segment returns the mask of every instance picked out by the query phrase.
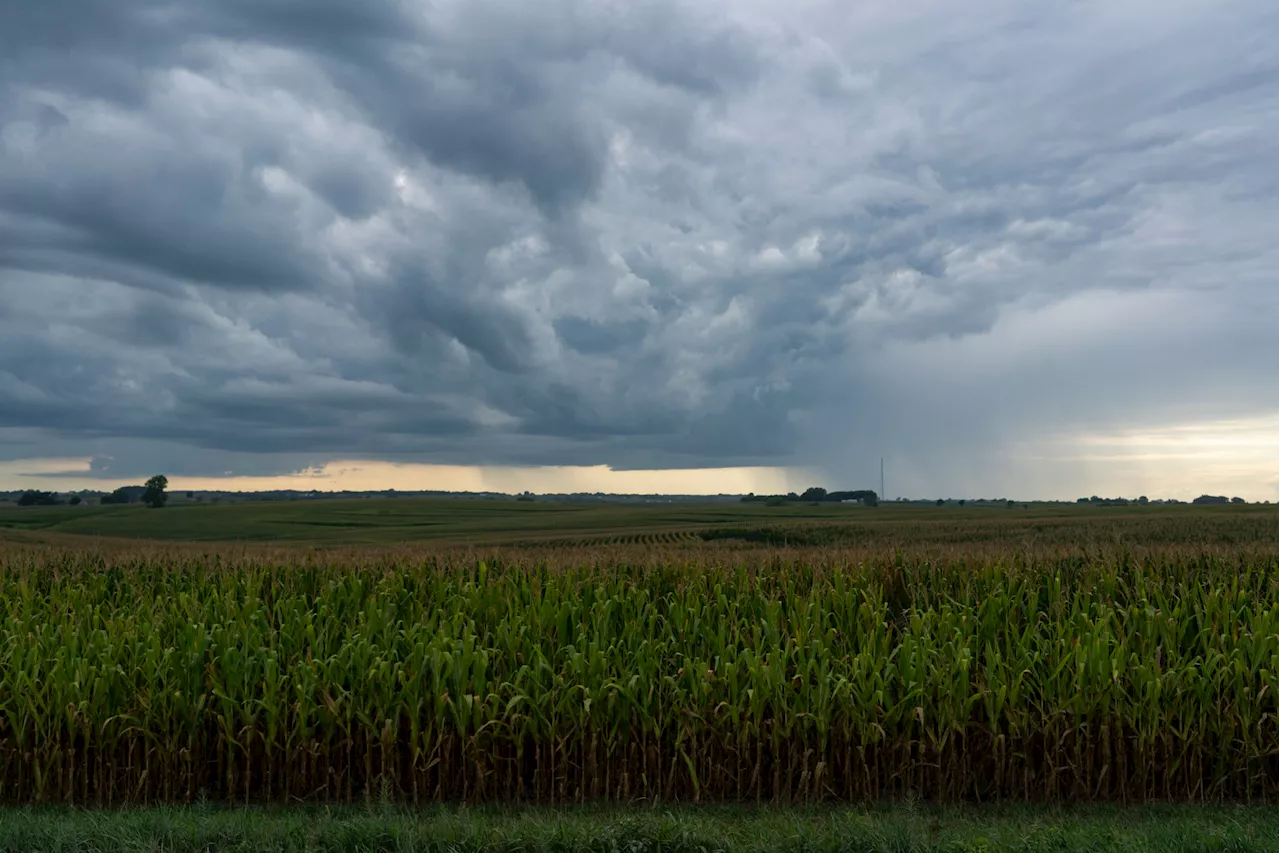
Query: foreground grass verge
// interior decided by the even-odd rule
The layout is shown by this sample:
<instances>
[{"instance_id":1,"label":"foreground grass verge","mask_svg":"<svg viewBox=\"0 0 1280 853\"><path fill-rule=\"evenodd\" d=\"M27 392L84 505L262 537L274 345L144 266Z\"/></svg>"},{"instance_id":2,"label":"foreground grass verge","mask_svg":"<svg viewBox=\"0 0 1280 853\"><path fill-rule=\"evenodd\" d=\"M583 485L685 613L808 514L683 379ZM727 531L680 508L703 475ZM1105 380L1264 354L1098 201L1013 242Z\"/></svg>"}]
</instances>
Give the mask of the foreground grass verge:
<instances>
[{"instance_id":1,"label":"foreground grass verge","mask_svg":"<svg viewBox=\"0 0 1280 853\"><path fill-rule=\"evenodd\" d=\"M944 808L899 805L853 810L718 807L680 810L627 809L398 809L314 808L280 809L162 808L134 811L94 811L53 808L0 809L0 851L100 851L106 853L209 851L448 851L455 853L474 851L628 851L737 851L761 853L777 851L957 851L1124 851L1128 852L1277 851L1277 814L1274 807L1212 806L1077 807L1062 809L1025 806Z\"/></svg>"}]
</instances>

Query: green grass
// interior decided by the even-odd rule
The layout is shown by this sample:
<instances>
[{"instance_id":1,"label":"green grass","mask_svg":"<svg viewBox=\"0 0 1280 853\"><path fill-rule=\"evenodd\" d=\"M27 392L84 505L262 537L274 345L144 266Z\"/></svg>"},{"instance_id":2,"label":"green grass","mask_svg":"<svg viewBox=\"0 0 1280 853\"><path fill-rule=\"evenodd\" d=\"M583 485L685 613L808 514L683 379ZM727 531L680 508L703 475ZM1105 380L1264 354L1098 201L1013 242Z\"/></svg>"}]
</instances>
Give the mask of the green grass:
<instances>
[{"instance_id":1,"label":"green grass","mask_svg":"<svg viewBox=\"0 0 1280 853\"><path fill-rule=\"evenodd\" d=\"M98 851L102 853L268 851L428 851L615 852L672 851L759 853L778 851L854 851L872 853L1019 851L1162 853L1277 850L1277 819L1274 807L1086 807L1051 809L1017 806L946 809L897 805L861 810L707 808L696 810L639 810L357 809L225 810L202 807L123 812L34 809L0 811L0 851Z\"/></svg>"}]
</instances>

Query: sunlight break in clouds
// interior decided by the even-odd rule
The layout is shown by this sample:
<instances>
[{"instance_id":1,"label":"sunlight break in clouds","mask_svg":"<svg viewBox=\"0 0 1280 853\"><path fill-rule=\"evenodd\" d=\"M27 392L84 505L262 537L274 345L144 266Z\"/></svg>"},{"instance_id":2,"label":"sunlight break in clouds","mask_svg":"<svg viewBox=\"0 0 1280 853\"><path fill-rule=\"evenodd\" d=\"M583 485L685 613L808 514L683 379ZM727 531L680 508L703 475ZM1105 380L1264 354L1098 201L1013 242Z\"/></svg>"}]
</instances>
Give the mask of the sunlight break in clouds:
<instances>
[{"instance_id":1,"label":"sunlight break in clouds","mask_svg":"<svg viewBox=\"0 0 1280 853\"><path fill-rule=\"evenodd\" d=\"M1094 473L1094 482L1127 484L1129 488L1117 496L1175 497L1186 501L1204 493L1243 497L1250 501L1277 500L1280 486L1280 444L1276 441L1280 428L1280 418L1275 414L1248 419L1215 421L1165 427L1102 432L1063 437L1049 444L1058 451L1038 458L1042 460L1065 463L1079 471Z\"/></svg>"},{"instance_id":2,"label":"sunlight break in clouds","mask_svg":"<svg viewBox=\"0 0 1280 853\"><path fill-rule=\"evenodd\" d=\"M804 487L804 473L777 468L736 468L673 470L612 470L605 466L498 467L401 464L372 460L340 460L296 473L270 476L170 477L171 490L264 491L268 490L331 491L429 490L469 492L602 493L625 494L710 494L777 493ZM136 481L90 478L89 459L56 459L0 463L0 488L36 488L67 491L84 489L107 490Z\"/></svg>"}]
</instances>

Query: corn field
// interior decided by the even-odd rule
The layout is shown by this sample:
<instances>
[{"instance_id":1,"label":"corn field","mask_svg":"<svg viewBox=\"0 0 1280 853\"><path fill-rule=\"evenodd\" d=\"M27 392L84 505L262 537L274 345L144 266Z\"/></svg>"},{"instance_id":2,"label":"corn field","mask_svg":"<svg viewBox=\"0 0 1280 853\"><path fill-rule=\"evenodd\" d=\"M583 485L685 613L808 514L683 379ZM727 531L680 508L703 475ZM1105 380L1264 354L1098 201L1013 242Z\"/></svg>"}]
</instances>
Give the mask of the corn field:
<instances>
[{"instance_id":1,"label":"corn field","mask_svg":"<svg viewBox=\"0 0 1280 853\"><path fill-rule=\"evenodd\" d=\"M167 802L537 801L542 802L864 801L913 796L939 800L1275 801L1277 794L1277 563L1274 548L1059 551L1000 555L674 550L645 562L604 547L539 557L537 550L486 557L427 553L18 548L0 549L0 801L115 805Z\"/></svg>"}]
</instances>

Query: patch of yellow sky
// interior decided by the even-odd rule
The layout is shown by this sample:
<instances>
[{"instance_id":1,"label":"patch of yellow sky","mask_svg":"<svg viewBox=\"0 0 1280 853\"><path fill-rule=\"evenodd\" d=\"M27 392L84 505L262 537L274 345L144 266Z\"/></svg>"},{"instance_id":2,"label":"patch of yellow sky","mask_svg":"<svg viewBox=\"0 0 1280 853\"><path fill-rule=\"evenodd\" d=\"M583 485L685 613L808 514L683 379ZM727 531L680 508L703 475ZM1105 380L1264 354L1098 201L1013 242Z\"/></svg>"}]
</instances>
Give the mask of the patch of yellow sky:
<instances>
[{"instance_id":1,"label":"patch of yellow sky","mask_svg":"<svg viewBox=\"0 0 1280 853\"><path fill-rule=\"evenodd\" d=\"M771 493L791 491L802 476L792 468L746 467L702 469L616 470L603 466L560 466L530 467L462 466L391 462L375 460L335 460L312 469L284 475L203 477L170 476L170 490L260 491L265 490L333 491L428 490L471 492L515 492L556 493L595 492L626 494L714 494ZM89 479L89 459L30 459L0 464L0 482L12 484L8 488L35 488L67 491L85 488L103 490L135 482L137 478L126 480ZM56 477L30 476L35 472L58 473ZM86 477L73 476L82 471Z\"/></svg>"},{"instance_id":2,"label":"patch of yellow sky","mask_svg":"<svg viewBox=\"0 0 1280 853\"><path fill-rule=\"evenodd\" d=\"M1186 501L1202 493L1239 496L1251 501L1277 500L1280 483L1280 418L1273 414L1256 418L1046 438L1028 454L1011 453L1008 494L1031 492L1025 498L1072 499L1086 493L1113 496L1175 497ZM248 491L285 489L327 491L421 490L559 493L590 492L644 494L769 494L802 489L823 479L814 472L799 468L764 467L646 470L616 470L603 466L516 467L439 465L368 460L339 460L299 472L271 476L170 477L170 489ZM138 481L91 478L88 458L67 459L26 459L0 463L0 489L35 488L57 490L108 489Z\"/></svg>"},{"instance_id":3,"label":"patch of yellow sky","mask_svg":"<svg viewBox=\"0 0 1280 853\"><path fill-rule=\"evenodd\" d=\"M1088 471L1090 481L1098 483L1098 490L1111 483L1129 488L1106 487L1104 496L1131 496L1138 494L1189 499L1203 493L1242 497L1250 501L1277 500L1280 483L1280 415L1272 414L1257 417L1154 428L1142 428L1069 436L1058 441L1058 455L1047 457Z\"/></svg>"}]
</instances>

